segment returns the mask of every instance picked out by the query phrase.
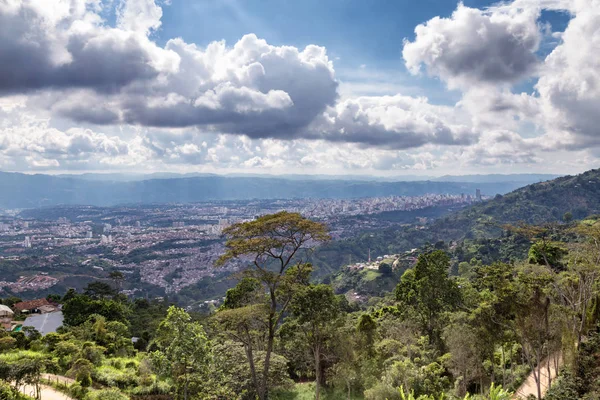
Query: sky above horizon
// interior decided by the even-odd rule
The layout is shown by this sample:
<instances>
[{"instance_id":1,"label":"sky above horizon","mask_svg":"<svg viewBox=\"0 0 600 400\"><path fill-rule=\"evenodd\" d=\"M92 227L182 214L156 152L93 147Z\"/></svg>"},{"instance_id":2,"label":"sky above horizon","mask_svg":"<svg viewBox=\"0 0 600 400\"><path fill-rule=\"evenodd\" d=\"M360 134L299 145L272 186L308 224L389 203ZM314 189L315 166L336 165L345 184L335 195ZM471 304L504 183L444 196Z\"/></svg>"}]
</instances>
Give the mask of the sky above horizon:
<instances>
[{"instance_id":1,"label":"sky above horizon","mask_svg":"<svg viewBox=\"0 0 600 400\"><path fill-rule=\"evenodd\" d=\"M347 0L0 0L0 170L26 172L185 172L376 175L381 176L423 175L430 176L493 173L577 173L600 165L600 0L516 0L512 1L382 0L367 2Z\"/></svg>"}]
</instances>

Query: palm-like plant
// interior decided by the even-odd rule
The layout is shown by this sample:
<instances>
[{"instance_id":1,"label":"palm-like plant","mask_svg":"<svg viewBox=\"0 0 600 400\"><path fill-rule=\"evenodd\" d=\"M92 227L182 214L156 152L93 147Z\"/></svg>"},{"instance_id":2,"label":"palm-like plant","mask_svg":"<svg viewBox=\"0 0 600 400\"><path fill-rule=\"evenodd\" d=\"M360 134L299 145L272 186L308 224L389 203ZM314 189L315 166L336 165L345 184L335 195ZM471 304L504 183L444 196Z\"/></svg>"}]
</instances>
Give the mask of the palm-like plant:
<instances>
[{"instance_id":1,"label":"palm-like plant","mask_svg":"<svg viewBox=\"0 0 600 400\"><path fill-rule=\"evenodd\" d=\"M462 400L510 400L513 394L507 391L500 385L496 387L492 382L488 396L478 396L480 395L473 396L470 394L466 394ZM415 398L414 391L409 392L405 392L403 387L400 387L399 390L401 400L444 400L445 396L444 393L440 395L439 399L432 395L421 395Z\"/></svg>"}]
</instances>

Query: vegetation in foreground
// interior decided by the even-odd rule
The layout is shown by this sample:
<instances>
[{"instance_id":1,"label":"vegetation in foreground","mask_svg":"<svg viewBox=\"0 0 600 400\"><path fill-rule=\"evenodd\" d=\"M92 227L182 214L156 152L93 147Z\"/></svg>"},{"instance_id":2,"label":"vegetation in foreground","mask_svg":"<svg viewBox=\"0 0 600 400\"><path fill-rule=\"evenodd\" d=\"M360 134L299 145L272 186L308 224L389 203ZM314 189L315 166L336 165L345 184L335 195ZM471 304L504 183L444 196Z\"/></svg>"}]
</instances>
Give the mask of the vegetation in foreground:
<instances>
[{"instance_id":1,"label":"vegetation in foreground","mask_svg":"<svg viewBox=\"0 0 600 400\"><path fill-rule=\"evenodd\" d=\"M306 262L309 249L328 238L325 227L295 214L282 212L228 228L227 251L220 261L239 257L250 264L235 287L227 292L223 305L209 316L195 315L175 306L139 299L132 302L117 293L118 279L112 286L101 282L91 283L82 294L69 290L62 298L65 327L43 337L35 331L0 333L0 378L5 381L0 392L19 400L18 387L25 384L40 385L44 371L75 380L65 388L72 398L89 400L244 399L364 399L368 400L507 399L531 371L537 387L536 398L543 397L543 369L551 362L562 371L546 398L595 398L599 393L593 377L599 367L600 342L597 337L600 260L600 223L593 219L551 227L520 226L507 228L531 244L526 258L519 262L486 264L477 260L461 267L458 277L451 274L452 257L445 251L431 248L421 254L414 265L402 273L393 292L386 293L379 301L362 309L336 293L330 285L311 283L312 266Z\"/></svg>"}]
</instances>

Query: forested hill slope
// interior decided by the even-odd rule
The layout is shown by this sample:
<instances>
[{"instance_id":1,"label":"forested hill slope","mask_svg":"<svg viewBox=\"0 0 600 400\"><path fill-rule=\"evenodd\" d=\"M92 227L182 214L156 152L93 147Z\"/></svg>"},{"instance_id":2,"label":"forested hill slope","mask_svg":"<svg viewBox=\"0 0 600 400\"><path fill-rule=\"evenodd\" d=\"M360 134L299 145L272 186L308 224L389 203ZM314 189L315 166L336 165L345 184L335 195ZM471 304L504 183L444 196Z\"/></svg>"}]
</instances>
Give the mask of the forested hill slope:
<instances>
[{"instance_id":1,"label":"forested hill slope","mask_svg":"<svg viewBox=\"0 0 600 400\"><path fill-rule=\"evenodd\" d=\"M509 193L503 196L499 195L490 200L449 215L433 223L429 230L446 234L447 238L458 239L462 237L480 237L498 230L502 224L512 224L520 222L531 224L540 224L564 220L565 214L570 213L572 218L581 219L593 214L600 213L600 169L595 169L576 176L567 176L544 182L529 185Z\"/></svg>"},{"instance_id":2,"label":"forested hill slope","mask_svg":"<svg viewBox=\"0 0 600 400\"><path fill-rule=\"evenodd\" d=\"M503 225L523 222L530 224L542 224L550 222L562 221L566 213L570 213L574 219L581 219L594 214L600 214L600 170L592 170L576 176L567 176L544 182L532 184L513 191L503 196L499 195L492 199L450 214L424 226L409 226L387 229L375 232L366 232L351 239L329 243L316 251L314 263L334 270L345 263L350 257L355 260L367 260L369 248L372 254L381 255L398 253L423 246L427 243L434 244L440 241L446 242L467 240L488 241L503 235Z\"/></svg>"}]
</instances>

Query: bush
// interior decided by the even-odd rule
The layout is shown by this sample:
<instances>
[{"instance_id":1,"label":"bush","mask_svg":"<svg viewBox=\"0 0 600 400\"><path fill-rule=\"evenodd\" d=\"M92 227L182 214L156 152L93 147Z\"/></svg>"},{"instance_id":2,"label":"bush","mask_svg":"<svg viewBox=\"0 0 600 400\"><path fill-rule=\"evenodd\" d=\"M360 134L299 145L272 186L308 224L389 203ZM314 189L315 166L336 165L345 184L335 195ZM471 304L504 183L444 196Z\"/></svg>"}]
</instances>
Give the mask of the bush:
<instances>
[{"instance_id":1,"label":"bush","mask_svg":"<svg viewBox=\"0 0 600 400\"><path fill-rule=\"evenodd\" d=\"M120 370L108 365L104 365L95 369L94 376L94 380L106 386L124 388L131 386L137 385L138 382L137 371L129 369L124 369Z\"/></svg>"},{"instance_id":2,"label":"bush","mask_svg":"<svg viewBox=\"0 0 600 400\"><path fill-rule=\"evenodd\" d=\"M171 391L173 387L166 382L162 381L157 381L147 386L137 386L131 390L131 394L141 397L142 396L161 396L168 395Z\"/></svg>"},{"instance_id":3,"label":"bush","mask_svg":"<svg viewBox=\"0 0 600 400\"><path fill-rule=\"evenodd\" d=\"M369 389L364 392L365 398L367 400L377 400L381 399L394 400L401 400L401 395L398 389L386 383L378 382L375 386Z\"/></svg>"},{"instance_id":4,"label":"bush","mask_svg":"<svg viewBox=\"0 0 600 400\"><path fill-rule=\"evenodd\" d=\"M70 395L74 398L79 399L83 399L87 393L87 389L83 387L77 382L70 385L68 391Z\"/></svg>"},{"instance_id":5,"label":"bush","mask_svg":"<svg viewBox=\"0 0 600 400\"><path fill-rule=\"evenodd\" d=\"M118 390L113 388L109 389L101 390L89 392L85 398L85 400L129 400L129 397L125 395Z\"/></svg>"},{"instance_id":6,"label":"bush","mask_svg":"<svg viewBox=\"0 0 600 400\"><path fill-rule=\"evenodd\" d=\"M26 397L19 394L18 392L14 391L12 387L7 383L3 381L0 381L0 399L5 400L22 400L26 399Z\"/></svg>"},{"instance_id":7,"label":"bush","mask_svg":"<svg viewBox=\"0 0 600 400\"><path fill-rule=\"evenodd\" d=\"M92 384L92 380L89 372L85 371L87 372L82 372L77 374L76 380L82 387L86 388L91 386Z\"/></svg>"},{"instance_id":8,"label":"bush","mask_svg":"<svg viewBox=\"0 0 600 400\"><path fill-rule=\"evenodd\" d=\"M17 340L15 338L8 336L4 337L0 337L0 351L5 351L10 350L15 348L17 344Z\"/></svg>"}]
</instances>

